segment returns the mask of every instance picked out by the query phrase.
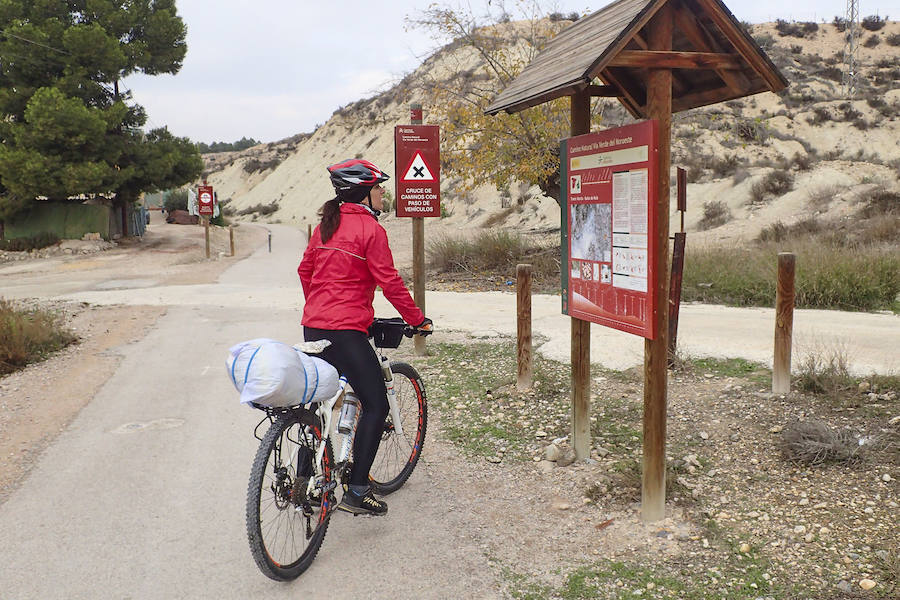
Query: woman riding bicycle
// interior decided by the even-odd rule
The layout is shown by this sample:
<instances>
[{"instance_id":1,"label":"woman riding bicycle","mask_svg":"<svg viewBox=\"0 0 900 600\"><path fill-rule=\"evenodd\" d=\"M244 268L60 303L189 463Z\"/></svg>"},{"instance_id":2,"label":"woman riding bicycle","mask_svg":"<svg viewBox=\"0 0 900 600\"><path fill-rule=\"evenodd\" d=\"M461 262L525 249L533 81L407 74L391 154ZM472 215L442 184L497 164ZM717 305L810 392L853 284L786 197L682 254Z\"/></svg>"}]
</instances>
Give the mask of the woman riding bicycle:
<instances>
[{"instance_id":1,"label":"woman riding bicycle","mask_svg":"<svg viewBox=\"0 0 900 600\"><path fill-rule=\"evenodd\" d=\"M367 332L374 319L373 299L376 286L381 287L385 296L408 324L420 329L431 330L431 322L415 304L394 265L385 230L376 220L383 207L383 182L390 178L370 161L353 159L327 167L337 197L324 203L320 211L321 221L314 231L298 268L305 299L302 322L306 342L327 339L333 343L320 355L345 375L360 400L362 408L353 445L354 460L349 485L338 508L354 514L386 514L387 504L375 498L369 483L369 471L376 455L389 409L380 361L368 341Z\"/></svg>"}]
</instances>

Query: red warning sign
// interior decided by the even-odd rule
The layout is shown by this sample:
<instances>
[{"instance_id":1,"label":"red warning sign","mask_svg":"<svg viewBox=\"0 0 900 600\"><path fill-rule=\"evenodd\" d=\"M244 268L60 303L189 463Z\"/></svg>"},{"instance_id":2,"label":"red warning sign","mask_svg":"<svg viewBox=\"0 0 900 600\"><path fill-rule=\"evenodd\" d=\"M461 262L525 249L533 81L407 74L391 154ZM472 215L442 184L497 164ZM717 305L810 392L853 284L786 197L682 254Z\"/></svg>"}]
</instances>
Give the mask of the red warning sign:
<instances>
[{"instance_id":1,"label":"red warning sign","mask_svg":"<svg viewBox=\"0 0 900 600\"><path fill-rule=\"evenodd\" d=\"M439 127L434 125L404 125L395 127L396 209L397 217L440 217L440 137Z\"/></svg>"},{"instance_id":2,"label":"red warning sign","mask_svg":"<svg viewBox=\"0 0 900 600\"><path fill-rule=\"evenodd\" d=\"M212 186L204 185L198 186L198 213L202 216L214 216L214 195Z\"/></svg>"}]
</instances>

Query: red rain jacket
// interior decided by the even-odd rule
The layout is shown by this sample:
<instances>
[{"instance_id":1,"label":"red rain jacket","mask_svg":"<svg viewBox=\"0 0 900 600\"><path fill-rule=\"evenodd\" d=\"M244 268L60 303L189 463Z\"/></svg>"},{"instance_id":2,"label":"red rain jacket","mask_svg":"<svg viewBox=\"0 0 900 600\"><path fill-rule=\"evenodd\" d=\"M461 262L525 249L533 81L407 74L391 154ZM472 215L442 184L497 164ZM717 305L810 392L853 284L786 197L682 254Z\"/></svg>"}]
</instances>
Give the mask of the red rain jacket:
<instances>
[{"instance_id":1,"label":"red rain jacket","mask_svg":"<svg viewBox=\"0 0 900 600\"><path fill-rule=\"evenodd\" d=\"M394 265L385 230L364 205L350 203L340 205L341 221L339 227L327 243L322 243L319 226L315 228L298 269L305 298L302 325L318 329L367 331L374 318L373 302L376 285L381 287L385 296L409 325L417 326L424 321L424 314L415 304Z\"/></svg>"}]
</instances>

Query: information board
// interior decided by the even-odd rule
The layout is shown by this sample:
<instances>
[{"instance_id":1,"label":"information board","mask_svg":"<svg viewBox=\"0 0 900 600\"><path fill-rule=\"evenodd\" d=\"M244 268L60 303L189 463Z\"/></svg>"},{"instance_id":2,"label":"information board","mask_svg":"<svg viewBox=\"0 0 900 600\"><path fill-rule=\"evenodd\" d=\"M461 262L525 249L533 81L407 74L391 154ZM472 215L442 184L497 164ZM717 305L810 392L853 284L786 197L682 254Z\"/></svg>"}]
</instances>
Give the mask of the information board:
<instances>
[{"instance_id":1,"label":"information board","mask_svg":"<svg viewBox=\"0 0 900 600\"><path fill-rule=\"evenodd\" d=\"M396 210L397 217L440 217L440 131L437 125L402 125L395 127Z\"/></svg>"},{"instance_id":2,"label":"information board","mask_svg":"<svg viewBox=\"0 0 900 600\"><path fill-rule=\"evenodd\" d=\"M212 186L206 185L202 185L198 187L198 213L202 216L213 216L215 211L214 206L214 195Z\"/></svg>"},{"instance_id":3,"label":"information board","mask_svg":"<svg viewBox=\"0 0 900 600\"><path fill-rule=\"evenodd\" d=\"M656 245L656 212L658 153L656 143L656 120L565 139L561 145L561 196L562 312L574 317L653 339L656 316L653 310L656 293L653 282L658 265L654 264Z\"/></svg>"}]
</instances>

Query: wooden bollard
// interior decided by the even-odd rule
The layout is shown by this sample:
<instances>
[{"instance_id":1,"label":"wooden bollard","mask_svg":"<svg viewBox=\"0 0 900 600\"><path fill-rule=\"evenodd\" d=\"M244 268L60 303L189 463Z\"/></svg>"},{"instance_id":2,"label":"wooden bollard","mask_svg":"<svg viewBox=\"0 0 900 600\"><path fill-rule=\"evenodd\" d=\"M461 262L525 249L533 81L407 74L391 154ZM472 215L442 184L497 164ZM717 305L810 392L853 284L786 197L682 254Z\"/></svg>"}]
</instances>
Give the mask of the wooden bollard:
<instances>
[{"instance_id":1,"label":"wooden bollard","mask_svg":"<svg viewBox=\"0 0 900 600\"><path fill-rule=\"evenodd\" d=\"M776 394L785 394L790 392L791 374L791 357L793 314L795 301L795 257L793 253L784 252L778 254L778 263L776 301L772 391Z\"/></svg>"},{"instance_id":2,"label":"wooden bollard","mask_svg":"<svg viewBox=\"0 0 900 600\"><path fill-rule=\"evenodd\" d=\"M203 217L203 224L205 231L205 250L206 258L209 259L210 257L210 226L209 217Z\"/></svg>"},{"instance_id":3,"label":"wooden bollard","mask_svg":"<svg viewBox=\"0 0 900 600\"><path fill-rule=\"evenodd\" d=\"M517 373L517 390L522 391L530 389L532 385L533 366L532 353L532 264L517 264L517 362L518 366Z\"/></svg>"},{"instance_id":4,"label":"wooden bollard","mask_svg":"<svg viewBox=\"0 0 900 600\"><path fill-rule=\"evenodd\" d=\"M229 226L230 253L230 255L232 258L235 254L234 231L233 226Z\"/></svg>"}]
</instances>

